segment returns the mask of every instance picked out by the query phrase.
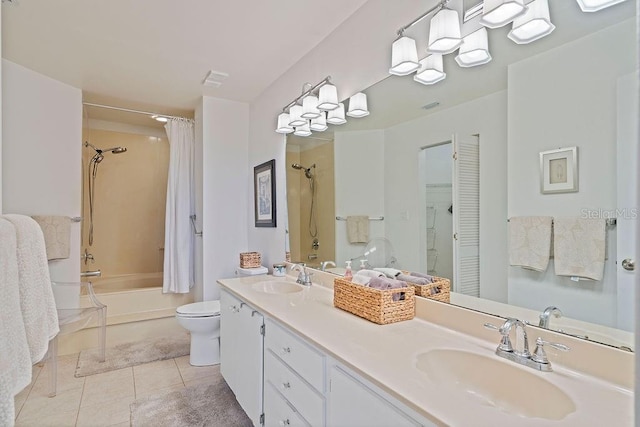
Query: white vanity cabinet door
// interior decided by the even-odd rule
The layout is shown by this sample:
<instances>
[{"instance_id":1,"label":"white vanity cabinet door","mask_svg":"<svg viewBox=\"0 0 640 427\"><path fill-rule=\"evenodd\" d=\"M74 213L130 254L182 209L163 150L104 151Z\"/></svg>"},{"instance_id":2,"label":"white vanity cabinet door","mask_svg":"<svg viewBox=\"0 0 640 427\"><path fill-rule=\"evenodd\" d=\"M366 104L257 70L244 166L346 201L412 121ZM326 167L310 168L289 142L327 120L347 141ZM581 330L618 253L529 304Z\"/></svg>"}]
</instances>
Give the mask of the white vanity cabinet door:
<instances>
[{"instance_id":1,"label":"white vanity cabinet door","mask_svg":"<svg viewBox=\"0 0 640 427\"><path fill-rule=\"evenodd\" d=\"M264 409L265 413L265 427L307 427L309 426L293 407L290 403L285 400L275 389L271 383L266 383L265 386Z\"/></svg>"},{"instance_id":2,"label":"white vanity cabinet door","mask_svg":"<svg viewBox=\"0 0 640 427\"><path fill-rule=\"evenodd\" d=\"M418 426L422 425L435 426L429 423L415 421L375 391L362 383L353 376L337 366L331 366L330 373L327 425L333 427L387 427Z\"/></svg>"},{"instance_id":3,"label":"white vanity cabinet door","mask_svg":"<svg viewBox=\"0 0 640 427\"><path fill-rule=\"evenodd\" d=\"M256 426L260 425L260 418L262 414L263 400L263 341L262 328L264 324L263 316L245 303L223 290L221 290L221 324L220 329L221 373L234 393L238 402Z\"/></svg>"}]
</instances>

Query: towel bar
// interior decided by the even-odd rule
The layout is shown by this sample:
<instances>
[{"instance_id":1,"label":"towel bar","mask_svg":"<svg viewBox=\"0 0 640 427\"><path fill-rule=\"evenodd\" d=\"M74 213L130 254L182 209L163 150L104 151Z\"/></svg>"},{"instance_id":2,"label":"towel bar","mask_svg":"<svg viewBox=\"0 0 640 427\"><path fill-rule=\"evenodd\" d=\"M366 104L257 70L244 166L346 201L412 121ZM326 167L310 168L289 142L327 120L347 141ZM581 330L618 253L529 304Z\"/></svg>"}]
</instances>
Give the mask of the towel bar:
<instances>
[{"instance_id":1,"label":"towel bar","mask_svg":"<svg viewBox=\"0 0 640 427\"><path fill-rule=\"evenodd\" d=\"M384 220L384 216L380 216L378 217L369 217L368 219L371 221L380 221ZM336 220L342 221L346 221L347 219L347 217L340 216L336 216Z\"/></svg>"},{"instance_id":2,"label":"towel bar","mask_svg":"<svg viewBox=\"0 0 640 427\"><path fill-rule=\"evenodd\" d=\"M616 226L617 224L617 219L615 218L607 218L606 221L606 225L609 226ZM510 219L507 219L507 222L510 222ZM552 223L553 225L553 220ZM337 217L336 219L338 219Z\"/></svg>"}]
</instances>

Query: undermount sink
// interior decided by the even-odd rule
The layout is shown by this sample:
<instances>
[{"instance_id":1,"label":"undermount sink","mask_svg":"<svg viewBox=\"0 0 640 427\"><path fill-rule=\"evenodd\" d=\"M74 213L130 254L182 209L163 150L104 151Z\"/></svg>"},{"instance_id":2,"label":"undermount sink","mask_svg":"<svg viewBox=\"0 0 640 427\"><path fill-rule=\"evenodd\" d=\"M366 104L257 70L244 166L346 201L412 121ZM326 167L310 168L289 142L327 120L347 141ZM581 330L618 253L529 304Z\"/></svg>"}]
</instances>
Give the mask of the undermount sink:
<instances>
[{"instance_id":1,"label":"undermount sink","mask_svg":"<svg viewBox=\"0 0 640 427\"><path fill-rule=\"evenodd\" d=\"M256 283L252 285L252 289L259 292L270 294L286 294L299 292L303 290L303 287L300 285L292 282L279 280L272 280L268 281L264 281Z\"/></svg>"},{"instance_id":2,"label":"undermount sink","mask_svg":"<svg viewBox=\"0 0 640 427\"><path fill-rule=\"evenodd\" d=\"M467 393L484 405L492 406L505 412L528 418L541 418L553 420L561 420L576 410L573 400L558 387L534 373L529 373L517 365L466 351L446 349L447 350L434 350L418 355L416 367L427 374L432 381L442 387Z\"/></svg>"}]
</instances>

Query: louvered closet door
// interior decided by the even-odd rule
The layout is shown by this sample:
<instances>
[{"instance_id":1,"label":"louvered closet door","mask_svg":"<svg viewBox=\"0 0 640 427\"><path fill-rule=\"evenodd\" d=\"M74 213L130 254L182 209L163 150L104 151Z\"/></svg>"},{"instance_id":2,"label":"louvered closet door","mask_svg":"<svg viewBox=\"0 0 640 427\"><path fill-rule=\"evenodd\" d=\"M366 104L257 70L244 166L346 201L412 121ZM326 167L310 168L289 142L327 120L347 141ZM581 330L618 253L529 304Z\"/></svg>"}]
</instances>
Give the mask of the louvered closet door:
<instances>
[{"instance_id":1,"label":"louvered closet door","mask_svg":"<svg viewBox=\"0 0 640 427\"><path fill-rule=\"evenodd\" d=\"M462 294L479 297L479 180L479 142L477 136L460 137L455 134L453 138L454 150L454 162L453 193L454 203L453 212L454 234L454 277L453 290Z\"/></svg>"}]
</instances>

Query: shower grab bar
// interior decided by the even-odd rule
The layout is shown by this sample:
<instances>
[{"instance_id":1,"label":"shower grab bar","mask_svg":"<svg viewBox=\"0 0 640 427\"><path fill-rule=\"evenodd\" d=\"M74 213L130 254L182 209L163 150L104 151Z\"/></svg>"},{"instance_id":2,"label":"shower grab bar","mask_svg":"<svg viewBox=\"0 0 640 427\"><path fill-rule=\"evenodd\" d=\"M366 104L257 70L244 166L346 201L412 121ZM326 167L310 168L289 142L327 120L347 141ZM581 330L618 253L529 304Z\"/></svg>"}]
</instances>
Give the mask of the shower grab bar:
<instances>
[{"instance_id":1,"label":"shower grab bar","mask_svg":"<svg viewBox=\"0 0 640 427\"><path fill-rule=\"evenodd\" d=\"M197 236L202 236L203 234L202 230L198 232L196 226L195 222L196 218L196 214L192 215L191 214L190 218L194 234Z\"/></svg>"},{"instance_id":2,"label":"shower grab bar","mask_svg":"<svg viewBox=\"0 0 640 427\"><path fill-rule=\"evenodd\" d=\"M382 221L384 220L384 216L380 216L378 217L369 217L368 219L371 221ZM346 221L347 219L347 217L340 216L336 216L336 220L342 221Z\"/></svg>"}]
</instances>

